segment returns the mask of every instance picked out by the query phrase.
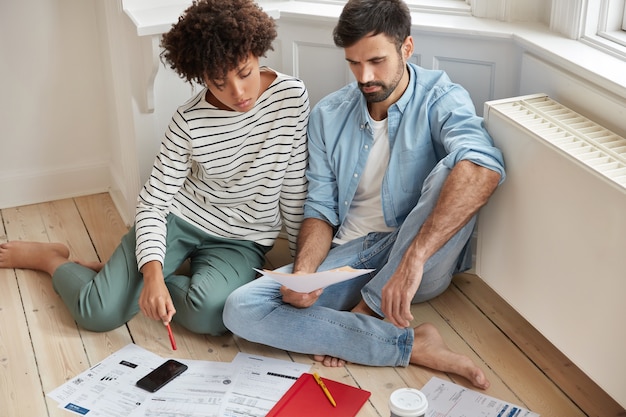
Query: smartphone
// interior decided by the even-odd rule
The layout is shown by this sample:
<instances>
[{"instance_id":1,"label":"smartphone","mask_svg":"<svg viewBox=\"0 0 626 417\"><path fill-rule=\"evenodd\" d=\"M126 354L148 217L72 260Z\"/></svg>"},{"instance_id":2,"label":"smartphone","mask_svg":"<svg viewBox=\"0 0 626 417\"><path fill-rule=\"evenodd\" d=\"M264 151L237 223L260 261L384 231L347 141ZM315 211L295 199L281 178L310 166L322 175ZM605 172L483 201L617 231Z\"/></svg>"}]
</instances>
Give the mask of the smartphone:
<instances>
[{"instance_id":1,"label":"smartphone","mask_svg":"<svg viewBox=\"0 0 626 417\"><path fill-rule=\"evenodd\" d=\"M136 382L137 386L150 392L155 392L184 372L189 366L172 359L169 359Z\"/></svg>"}]
</instances>

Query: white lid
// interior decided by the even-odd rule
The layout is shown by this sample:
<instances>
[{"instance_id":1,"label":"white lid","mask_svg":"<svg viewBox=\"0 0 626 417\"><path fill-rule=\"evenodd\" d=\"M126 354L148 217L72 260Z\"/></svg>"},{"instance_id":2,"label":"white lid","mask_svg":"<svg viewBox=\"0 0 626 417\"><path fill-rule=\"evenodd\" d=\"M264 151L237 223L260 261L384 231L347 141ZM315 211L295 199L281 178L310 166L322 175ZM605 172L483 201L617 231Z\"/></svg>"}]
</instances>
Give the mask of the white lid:
<instances>
[{"instance_id":1,"label":"white lid","mask_svg":"<svg viewBox=\"0 0 626 417\"><path fill-rule=\"evenodd\" d=\"M390 410L398 417L411 417L424 415L428 407L428 401L425 395L419 390L411 388L402 388L394 391L390 396L389 403Z\"/></svg>"}]
</instances>

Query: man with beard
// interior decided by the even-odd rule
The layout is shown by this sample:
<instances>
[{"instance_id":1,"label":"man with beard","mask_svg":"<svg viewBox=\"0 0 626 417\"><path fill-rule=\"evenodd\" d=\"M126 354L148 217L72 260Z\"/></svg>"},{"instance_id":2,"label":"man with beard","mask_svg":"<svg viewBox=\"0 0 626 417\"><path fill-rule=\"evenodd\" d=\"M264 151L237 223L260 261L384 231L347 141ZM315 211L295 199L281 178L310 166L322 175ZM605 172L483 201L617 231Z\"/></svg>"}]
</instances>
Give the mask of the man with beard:
<instances>
[{"instance_id":1,"label":"man with beard","mask_svg":"<svg viewBox=\"0 0 626 417\"><path fill-rule=\"evenodd\" d=\"M495 148L466 91L441 71L427 70L408 62L414 50L409 9L402 0L349 0L334 31L335 44L341 48L357 81L324 98L311 112L308 128L309 147L308 188L304 220L299 234L293 272L300 273L329 270L345 265L376 270L372 273L308 293L297 293L264 276L242 287L229 296L224 313L225 325L234 333L249 340L295 352L311 354L326 366L342 366L346 361L375 366L407 366L411 363L463 376L480 389L490 385L482 370L469 358L449 350L435 326L424 322L412 328L411 304L435 298L449 286L453 274L467 269L471 263L470 240L478 212L505 176L501 152Z\"/></svg>"}]
</instances>

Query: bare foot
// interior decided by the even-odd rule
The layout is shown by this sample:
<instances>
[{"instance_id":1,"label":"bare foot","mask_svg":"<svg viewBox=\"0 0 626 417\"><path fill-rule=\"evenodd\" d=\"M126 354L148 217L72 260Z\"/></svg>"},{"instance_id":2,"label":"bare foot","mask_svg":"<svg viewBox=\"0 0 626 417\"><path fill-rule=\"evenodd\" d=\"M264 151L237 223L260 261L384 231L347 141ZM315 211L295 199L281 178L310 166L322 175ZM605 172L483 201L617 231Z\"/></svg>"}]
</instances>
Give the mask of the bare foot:
<instances>
[{"instance_id":1,"label":"bare foot","mask_svg":"<svg viewBox=\"0 0 626 417\"><path fill-rule=\"evenodd\" d=\"M87 268L91 269L96 272L100 272L104 266L104 263L96 261L89 262L83 261L75 261L75 263L76 263Z\"/></svg>"},{"instance_id":2,"label":"bare foot","mask_svg":"<svg viewBox=\"0 0 626 417\"><path fill-rule=\"evenodd\" d=\"M51 276L58 266L69 261L69 249L64 245L60 243L28 242L18 241L12 241L0 244L0 268L8 268L31 269L46 272Z\"/></svg>"},{"instance_id":3,"label":"bare foot","mask_svg":"<svg viewBox=\"0 0 626 417\"><path fill-rule=\"evenodd\" d=\"M313 355L313 359L318 362L321 362L324 366L329 367L341 367L345 366L346 362L346 361L341 359L326 355Z\"/></svg>"},{"instance_id":4,"label":"bare foot","mask_svg":"<svg viewBox=\"0 0 626 417\"><path fill-rule=\"evenodd\" d=\"M491 385L482 371L469 357L454 352L449 349L443 340L437 329L431 323L425 323L414 328L414 342L410 360L410 363L427 367L445 372L450 372L466 378L475 386L482 389L486 389Z\"/></svg>"}]
</instances>

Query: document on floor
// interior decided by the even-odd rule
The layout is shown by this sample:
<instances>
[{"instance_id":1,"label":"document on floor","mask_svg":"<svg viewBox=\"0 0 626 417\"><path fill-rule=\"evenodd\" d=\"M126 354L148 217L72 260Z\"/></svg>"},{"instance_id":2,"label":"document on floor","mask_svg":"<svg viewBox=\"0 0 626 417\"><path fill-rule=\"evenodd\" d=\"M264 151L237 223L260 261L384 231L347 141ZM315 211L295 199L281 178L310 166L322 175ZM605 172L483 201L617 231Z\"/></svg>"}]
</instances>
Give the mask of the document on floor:
<instances>
[{"instance_id":1,"label":"document on floor","mask_svg":"<svg viewBox=\"0 0 626 417\"><path fill-rule=\"evenodd\" d=\"M297 292L306 293L357 277L373 271L375 269L356 269L346 266L331 270L305 274L296 274L292 273L291 264L273 271L254 269L258 272L268 277Z\"/></svg>"},{"instance_id":2,"label":"document on floor","mask_svg":"<svg viewBox=\"0 0 626 417\"><path fill-rule=\"evenodd\" d=\"M428 400L428 410L425 417L463 417L470 416L493 417L539 417L539 414L533 412L513 404L498 399L439 378L433 376L421 390L426 396Z\"/></svg>"},{"instance_id":3,"label":"document on floor","mask_svg":"<svg viewBox=\"0 0 626 417\"><path fill-rule=\"evenodd\" d=\"M236 379L231 390L224 396L221 407L219 417L264 417L296 381L302 374L310 370L310 365L240 352L233 360L232 364L238 371Z\"/></svg>"},{"instance_id":4,"label":"document on floor","mask_svg":"<svg viewBox=\"0 0 626 417\"><path fill-rule=\"evenodd\" d=\"M231 388L238 372L236 368L230 363L182 359L178 359L188 366L188 370L156 392L148 396L128 417L162 417L177 416L184 417L188 416L199 417L219 417L223 398Z\"/></svg>"},{"instance_id":5,"label":"document on floor","mask_svg":"<svg viewBox=\"0 0 626 417\"><path fill-rule=\"evenodd\" d=\"M100 417L116 417L129 415L136 408L149 396L147 392L135 386L136 381L164 361L161 357L134 344L129 344L49 393L46 395L59 403L59 407L78 415L86 415Z\"/></svg>"}]
</instances>

